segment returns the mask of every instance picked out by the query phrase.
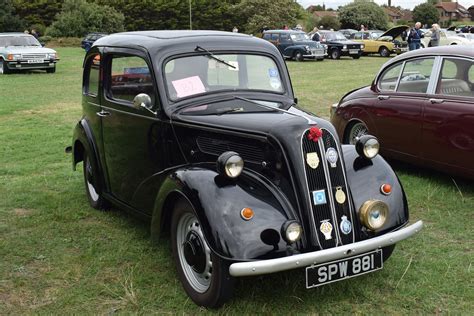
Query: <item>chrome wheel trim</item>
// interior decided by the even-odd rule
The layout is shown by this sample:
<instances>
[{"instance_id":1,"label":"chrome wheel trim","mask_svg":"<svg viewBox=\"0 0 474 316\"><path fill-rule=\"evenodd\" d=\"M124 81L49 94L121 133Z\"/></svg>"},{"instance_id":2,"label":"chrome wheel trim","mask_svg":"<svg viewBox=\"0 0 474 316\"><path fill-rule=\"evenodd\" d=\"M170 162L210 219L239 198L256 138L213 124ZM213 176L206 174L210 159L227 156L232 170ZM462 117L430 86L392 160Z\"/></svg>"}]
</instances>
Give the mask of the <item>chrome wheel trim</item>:
<instances>
[{"instance_id":1,"label":"chrome wheel trim","mask_svg":"<svg viewBox=\"0 0 474 316\"><path fill-rule=\"evenodd\" d=\"M2 62L0 59L0 74L3 74L4 72L3 60Z\"/></svg>"},{"instance_id":2,"label":"chrome wheel trim","mask_svg":"<svg viewBox=\"0 0 474 316\"><path fill-rule=\"evenodd\" d=\"M203 235L200 224L197 219L193 214L187 213L180 218L176 230L176 235L177 251L182 270L189 285L198 293L205 293L209 288L211 283L212 271L212 264L210 248L208 246ZM189 232L193 232L198 235L205 248L206 265L204 271L201 273L196 272L186 261L184 251L184 245Z\"/></svg>"},{"instance_id":3,"label":"chrome wheel trim","mask_svg":"<svg viewBox=\"0 0 474 316\"><path fill-rule=\"evenodd\" d=\"M368 134L367 128L361 123L355 123L351 128L349 135L349 143L353 145L355 145L358 140L360 137Z\"/></svg>"},{"instance_id":4,"label":"chrome wheel trim","mask_svg":"<svg viewBox=\"0 0 474 316\"><path fill-rule=\"evenodd\" d=\"M97 202L99 199L99 195L96 190L94 186L91 181L92 177L92 166L91 166L89 158L87 158L86 161L86 179L88 192L91 198L94 202Z\"/></svg>"}]
</instances>

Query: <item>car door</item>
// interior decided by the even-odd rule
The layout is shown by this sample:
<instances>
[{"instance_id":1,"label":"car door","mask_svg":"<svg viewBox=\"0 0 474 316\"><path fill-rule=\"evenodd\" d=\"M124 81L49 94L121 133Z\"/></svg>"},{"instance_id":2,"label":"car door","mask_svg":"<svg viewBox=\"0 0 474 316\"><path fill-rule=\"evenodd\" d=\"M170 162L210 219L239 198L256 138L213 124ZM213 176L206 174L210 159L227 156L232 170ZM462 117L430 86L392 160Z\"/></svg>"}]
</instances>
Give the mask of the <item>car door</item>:
<instances>
[{"instance_id":1,"label":"car door","mask_svg":"<svg viewBox=\"0 0 474 316\"><path fill-rule=\"evenodd\" d=\"M278 48L283 55L285 55L285 49L293 45L289 33L280 33L279 36L280 36L279 41L279 45L277 45ZM291 55L290 53L286 52L287 57L290 57Z\"/></svg>"},{"instance_id":2,"label":"car door","mask_svg":"<svg viewBox=\"0 0 474 316\"><path fill-rule=\"evenodd\" d=\"M408 161L418 161L420 158L421 148L422 114L423 108L428 99L427 94L435 57L427 57L402 61L390 67L382 74L378 83L378 91L373 113L373 121L377 122L377 135L380 139L383 150L389 151L391 156Z\"/></svg>"},{"instance_id":3,"label":"car door","mask_svg":"<svg viewBox=\"0 0 474 316\"><path fill-rule=\"evenodd\" d=\"M439 60L439 75L434 93L430 96L424 112L422 151L424 160L431 164L435 164L440 168L451 169L458 172L474 174L474 62L472 58L445 57Z\"/></svg>"},{"instance_id":4,"label":"car door","mask_svg":"<svg viewBox=\"0 0 474 316\"><path fill-rule=\"evenodd\" d=\"M133 106L133 100L136 95L143 93L149 95L155 108L159 107L156 87L153 77L153 71L145 53L139 50L110 48L105 51L104 83L104 96L101 113L103 142L105 161L111 192L116 199L138 208L138 204L132 202L137 189L147 178L160 170L159 165L155 160L152 150L152 144L151 139L155 138L156 131L160 130L160 120L152 113L142 108L138 109Z\"/></svg>"}]
</instances>

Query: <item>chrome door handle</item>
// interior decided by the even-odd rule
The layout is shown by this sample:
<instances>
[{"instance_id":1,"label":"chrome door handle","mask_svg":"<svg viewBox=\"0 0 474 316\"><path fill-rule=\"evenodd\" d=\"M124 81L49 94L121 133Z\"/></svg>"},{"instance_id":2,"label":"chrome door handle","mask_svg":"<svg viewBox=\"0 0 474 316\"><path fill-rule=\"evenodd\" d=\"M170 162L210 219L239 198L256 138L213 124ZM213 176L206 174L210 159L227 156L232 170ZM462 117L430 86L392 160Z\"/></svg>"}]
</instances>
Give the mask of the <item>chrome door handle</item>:
<instances>
[{"instance_id":1,"label":"chrome door handle","mask_svg":"<svg viewBox=\"0 0 474 316\"><path fill-rule=\"evenodd\" d=\"M380 95L378 97L379 100L386 100L390 99L390 96Z\"/></svg>"},{"instance_id":2,"label":"chrome door handle","mask_svg":"<svg viewBox=\"0 0 474 316\"><path fill-rule=\"evenodd\" d=\"M433 104L440 104L444 102L444 100L442 99L435 99L432 98L428 100Z\"/></svg>"},{"instance_id":3,"label":"chrome door handle","mask_svg":"<svg viewBox=\"0 0 474 316\"><path fill-rule=\"evenodd\" d=\"M110 115L110 112L107 112L102 110L102 111L96 113L96 115L100 116L101 117L105 117Z\"/></svg>"}]
</instances>

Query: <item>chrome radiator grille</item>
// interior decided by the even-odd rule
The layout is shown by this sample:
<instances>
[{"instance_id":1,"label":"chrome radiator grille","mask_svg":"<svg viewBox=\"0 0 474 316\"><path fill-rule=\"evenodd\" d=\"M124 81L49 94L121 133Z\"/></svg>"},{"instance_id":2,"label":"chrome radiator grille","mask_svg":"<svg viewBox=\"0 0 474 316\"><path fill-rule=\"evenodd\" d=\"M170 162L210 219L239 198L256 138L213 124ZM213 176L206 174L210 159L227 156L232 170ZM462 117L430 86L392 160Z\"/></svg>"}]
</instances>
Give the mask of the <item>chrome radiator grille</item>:
<instances>
[{"instance_id":1,"label":"chrome radiator grille","mask_svg":"<svg viewBox=\"0 0 474 316\"><path fill-rule=\"evenodd\" d=\"M328 131L323 129L323 134L317 143L308 139L309 130L305 131L302 138L302 150L305 168L309 201L312 208L310 211L310 217L313 221L312 225L314 240L324 249L334 247L343 244L354 242L354 232L352 228L349 234L342 233L340 226L344 216L353 226L354 221L352 217L353 211L350 195L347 189L344 167L341 161L339 150L334 137ZM325 154L329 148L333 148L338 154L337 162L333 165L329 164ZM317 154L320 162L316 168L312 168L308 162L307 154L313 155ZM315 199L315 194L317 197L320 191L324 191L325 203L318 204ZM345 201L341 202L340 198L339 203L335 197L337 190L342 190L345 196ZM332 228L331 232L324 234L323 224L328 227L325 223L329 223Z\"/></svg>"},{"instance_id":2,"label":"chrome radiator grille","mask_svg":"<svg viewBox=\"0 0 474 316\"><path fill-rule=\"evenodd\" d=\"M31 54L22 54L23 59L45 59L47 58L46 54L33 54L29 53Z\"/></svg>"}]
</instances>

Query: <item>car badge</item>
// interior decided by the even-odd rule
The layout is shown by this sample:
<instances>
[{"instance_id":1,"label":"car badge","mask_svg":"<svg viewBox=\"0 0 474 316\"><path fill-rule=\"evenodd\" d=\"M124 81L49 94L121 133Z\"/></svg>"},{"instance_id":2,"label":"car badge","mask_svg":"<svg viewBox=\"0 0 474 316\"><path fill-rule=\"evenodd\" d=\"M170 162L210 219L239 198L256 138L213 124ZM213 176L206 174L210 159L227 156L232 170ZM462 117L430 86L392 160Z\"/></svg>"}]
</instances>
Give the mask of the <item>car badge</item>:
<instances>
[{"instance_id":1,"label":"car badge","mask_svg":"<svg viewBox=\"0 0 474 316\"><path fill-rule=\"evenodd\" d=\"M321 220L320 230L324 235L326 240L328 240L332 239L332 233L333 227L329 220L323 220L322 222Z\"/></svg>"},{"instance_id":2,"label":"car badge","mask_svg":"<svg viewBox=\"0 0 474 316\"><path fill-rule=\"evenodd\" d=\"M319 158L316 152L306 153L306 161L309 166L313 169L315 169L319 166L319 162L320 162Z\"/></svg>"},{"instance_id":3,"label":"car badge","mask_svg":"<svg viewBox=\"0 0 474 316\"><path fill-rule=\"evenodd\" d=\"M335 197L336 201L340 204L344 204L346 200L346 195L343 190L342 187L338 187L336 188Z\"/></svg>"},{"instance_id":4,"label":"car badge","mask_svg":"<svg viewBox=\"0 0 474 316\"><path fill-rule=\"evenodd\" d=\"M327 149L326 154L326 158L327 160L330 164L332 168L335 168L338 160L338 154L336 150L333 148L331 147Z\"/></svg>"},{"instance_id":5,"label":"car badge","mask_svg":"<svg viewBox=\"0 0 474 316\"><path fill-rule=\"evenodd\" d=\"M321 190L317 191L313 191L312 193L313 197L313 201L314 205L320 205L325 204L327 203L326 199L326 195L324 190Z\"/></svg>"},{"instance_id":6,"label":"car badge","mask_svg":"<svg viewBox=\"0 0 474 316\"><path fill-rule=\"evenodd\" d=\"M350 221L348 220L346 216L342 216L340 224L340 228L343 234L347 235L348 234L352 231L352 225Z\"/></svg>"}]
</instances>

